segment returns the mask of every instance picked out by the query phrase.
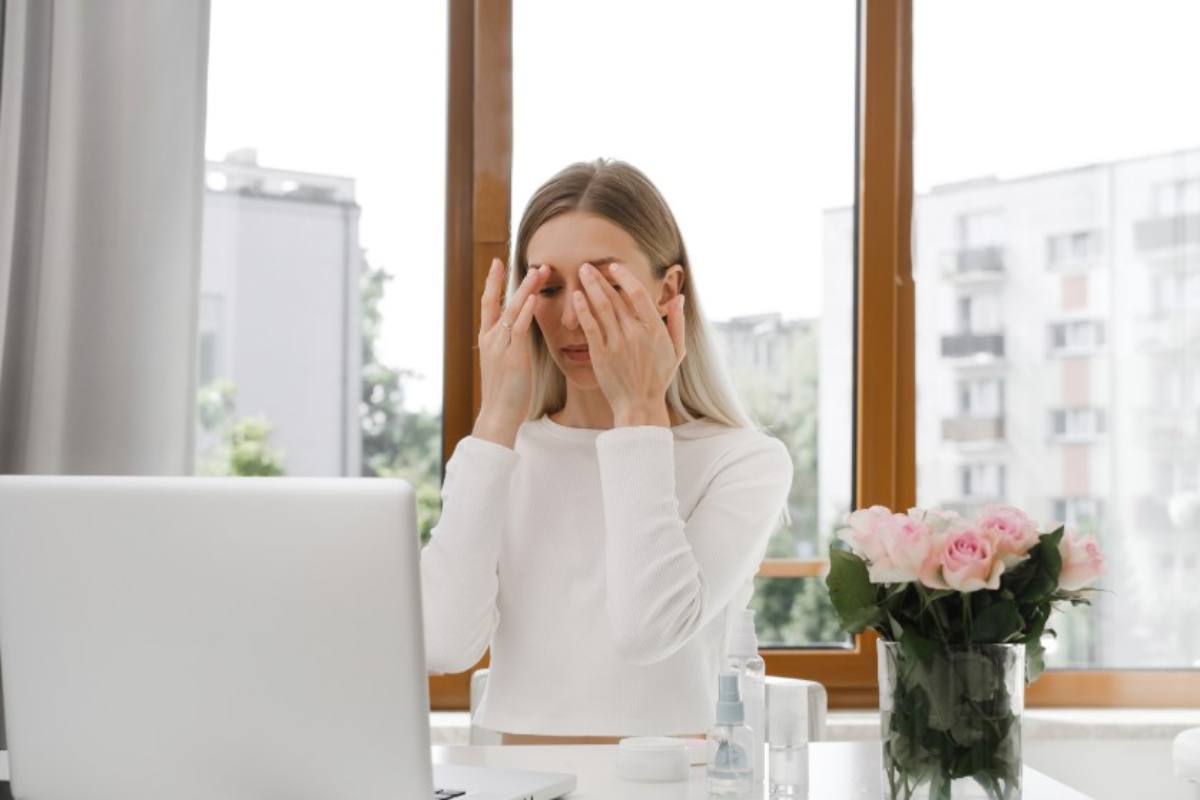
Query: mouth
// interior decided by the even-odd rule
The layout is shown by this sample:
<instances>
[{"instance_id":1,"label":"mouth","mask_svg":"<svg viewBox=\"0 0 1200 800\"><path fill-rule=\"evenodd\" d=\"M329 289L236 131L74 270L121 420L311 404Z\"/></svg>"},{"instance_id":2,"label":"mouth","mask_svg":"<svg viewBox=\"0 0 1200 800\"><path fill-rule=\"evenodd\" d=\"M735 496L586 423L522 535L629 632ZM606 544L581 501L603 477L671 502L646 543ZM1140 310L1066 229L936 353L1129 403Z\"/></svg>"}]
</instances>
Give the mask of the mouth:
<instances>
[{"instance_id":1,"label":"mouth","mask_svg":"<svg viewBox=\"0 0 1200 800\"><path fill-rule=\"evenodd\" d=\"M569 361L585 363L590 361L589 351L587 345L582 345L578 346L570 346L561 348L561 351Z\"/></svg>"}]
</instances>

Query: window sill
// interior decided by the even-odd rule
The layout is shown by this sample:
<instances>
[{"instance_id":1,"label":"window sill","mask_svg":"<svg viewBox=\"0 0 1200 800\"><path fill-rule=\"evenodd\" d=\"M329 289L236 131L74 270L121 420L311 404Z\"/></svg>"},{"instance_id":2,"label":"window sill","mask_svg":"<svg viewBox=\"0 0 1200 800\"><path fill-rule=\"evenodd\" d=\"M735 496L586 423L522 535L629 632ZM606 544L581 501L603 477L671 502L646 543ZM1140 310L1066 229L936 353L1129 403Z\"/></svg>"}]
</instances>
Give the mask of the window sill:
<instances>
[{"instance_id":1,"label":"window sill","mask_svg":"<svg viewBox=\"0 0 1200 800\"><path fill-rule=\"evenodd\" d=\"M1022 726L1023 738L1028 741L1053 740L1153 740L1172 739L1182 731L1200 726L1200 709L1111 709L1081 708L1035 708L1024 711ZM879 738L879 713L875 711L846 711L829 711L827 718L828 741L873 740ZM431 739L434 744L467 744L469 739L470 716L466 711L439 711L431 713Z\"/></svg>"}]
</instances>

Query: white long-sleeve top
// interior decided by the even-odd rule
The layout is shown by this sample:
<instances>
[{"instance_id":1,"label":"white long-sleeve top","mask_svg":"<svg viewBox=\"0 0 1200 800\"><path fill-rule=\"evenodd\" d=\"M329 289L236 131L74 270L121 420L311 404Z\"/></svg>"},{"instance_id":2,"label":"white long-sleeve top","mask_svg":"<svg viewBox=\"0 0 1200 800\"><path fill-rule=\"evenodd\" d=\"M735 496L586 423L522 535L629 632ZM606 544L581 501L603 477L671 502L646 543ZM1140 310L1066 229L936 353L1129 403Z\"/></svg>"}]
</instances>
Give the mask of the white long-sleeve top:
<instances>
[{"instance_id":1,"label":"white long-sleeve top","mask_svg":"<svg viewBox=\"0 0 1200 800\"><path fill-rule=\"evenodd\" d=\"M460 441L446 469L441 517L420 557L427 660L431 672L458 672L470 668L491 645L490 676L475 720L483 727L511 733L554 735L660 735L704 732L713 723L718 673L725 654L726 612L746 608L753 590L752 580L772 532L782 517L792 477L791 459L781 442L751 429L734 429L701 420L673 427L626 427L603 431L565 427L545 417L522 425L513 450L472 436Z\"/></svg>"}]
</instances>

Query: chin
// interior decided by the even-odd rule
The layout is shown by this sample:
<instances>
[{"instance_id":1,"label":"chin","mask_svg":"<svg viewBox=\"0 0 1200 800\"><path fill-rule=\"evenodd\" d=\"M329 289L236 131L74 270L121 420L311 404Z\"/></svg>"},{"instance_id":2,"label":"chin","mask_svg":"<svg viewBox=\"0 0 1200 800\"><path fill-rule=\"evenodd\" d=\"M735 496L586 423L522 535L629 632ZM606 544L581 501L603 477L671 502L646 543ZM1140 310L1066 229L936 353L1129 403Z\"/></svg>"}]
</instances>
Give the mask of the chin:
<instances>
[{"instance_id":1,"label":"chin","mask_svg":"<svg viewBox=\"0 0 1200 800\"><path fill-rule=\"evenodd\" d=\"M594 390L600 388L591 364L562 364L556 358L555 362L566 381L577 389L586 390Z\"/></svg>"}]
</instances>

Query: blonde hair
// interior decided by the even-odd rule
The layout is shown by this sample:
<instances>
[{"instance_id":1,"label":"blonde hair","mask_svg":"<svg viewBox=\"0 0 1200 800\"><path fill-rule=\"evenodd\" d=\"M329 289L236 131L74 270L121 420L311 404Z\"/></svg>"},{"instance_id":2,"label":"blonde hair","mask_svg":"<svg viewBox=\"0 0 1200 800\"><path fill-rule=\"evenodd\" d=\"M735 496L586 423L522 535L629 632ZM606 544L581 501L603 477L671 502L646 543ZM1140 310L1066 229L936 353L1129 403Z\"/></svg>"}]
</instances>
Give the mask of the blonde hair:
<instances>
[{"instance_id":1,"label":"blonde hair","mask_svg":"<svg viewBox=\"0 0 1200 800\"><path fill-rule=\"evenodd\" d=\"M684 242L672 212L655 186L642 172L627 163L610 159L598 159L592 162L579 162L566 167L543 184L530 199L519 224L509 290L511 295L528 270L527 249L533 235L543 224L564 213L576 211L598 215L626 231L650 260L655 279L662 279L672 265L678 264L684 269L680 291L688 296L685 306L685 356L667 392L667 407L687 422L702 418L731 427L755 427L740 406L712 345L712 337L702 312ZM539 329L534 325L532 338L534 383L529 419L536 419L562 409L566 400L566 378L554 363Z\"/></svg>"}]
</instances>

